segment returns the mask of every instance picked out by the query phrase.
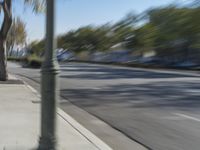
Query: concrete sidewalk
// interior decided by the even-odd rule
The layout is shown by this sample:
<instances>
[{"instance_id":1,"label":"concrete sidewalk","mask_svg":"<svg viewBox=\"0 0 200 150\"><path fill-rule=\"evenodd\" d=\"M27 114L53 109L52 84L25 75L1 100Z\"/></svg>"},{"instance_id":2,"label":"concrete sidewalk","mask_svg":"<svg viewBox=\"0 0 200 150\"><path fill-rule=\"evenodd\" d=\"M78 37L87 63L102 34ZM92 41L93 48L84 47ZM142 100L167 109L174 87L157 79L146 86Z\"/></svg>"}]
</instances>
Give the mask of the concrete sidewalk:
<instances>
[{"instance_id":1,"label":"concrete sidewalk","mask_svg":"<svg viewBox=\"0 0 200 150\"><path fill-rule=\"evenodd\" d=\"M37 147L40 134L40 105L39 101L40 99L34 91L30 89L27 85L13 77L9 81L5 82L0 82L0 143L0 150L33 150ZM72 118L64 112L58 108L58 139L59 150L111 150L111 148L89 131L82 126Z\"/></svg>"}]
</instances>

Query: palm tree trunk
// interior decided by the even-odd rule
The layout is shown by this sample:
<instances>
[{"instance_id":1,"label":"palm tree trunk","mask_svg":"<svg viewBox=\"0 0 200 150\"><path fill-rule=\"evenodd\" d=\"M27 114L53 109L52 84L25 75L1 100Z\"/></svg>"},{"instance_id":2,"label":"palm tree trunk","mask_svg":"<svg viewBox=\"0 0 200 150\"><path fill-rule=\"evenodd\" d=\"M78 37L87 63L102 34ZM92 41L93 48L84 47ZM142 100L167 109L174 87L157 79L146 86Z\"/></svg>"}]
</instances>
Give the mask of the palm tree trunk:
<instances>
[{"instance_id":1,"label":"palm tree trunk","mask_svg":"<svg viewBox=\"0 0 200 150\"><path fill-rule=\"evenodd\" d=\"M5 44L5 40L4 39L0 39L0 59L1 57L0 62L0 81L6 81L8 79L7 64L6 53Z\"/></svg>"}]
</instances>

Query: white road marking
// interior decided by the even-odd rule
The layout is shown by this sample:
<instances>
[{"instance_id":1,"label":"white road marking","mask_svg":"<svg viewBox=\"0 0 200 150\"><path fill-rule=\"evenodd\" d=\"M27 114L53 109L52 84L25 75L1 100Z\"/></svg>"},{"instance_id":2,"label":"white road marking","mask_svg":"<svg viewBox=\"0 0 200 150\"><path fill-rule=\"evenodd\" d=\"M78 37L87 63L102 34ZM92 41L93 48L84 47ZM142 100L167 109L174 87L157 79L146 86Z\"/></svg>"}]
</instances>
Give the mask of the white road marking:
<instances>
[{"instance_id":1,"label":"white road marking","mask_svg":"<svg viewBox=\"0 0 200 150\"><path fill-rule=\"evenodd\" d=\"M183 114L179 113L175 113L175 115L176 115L189 119L199 122L200 122L200 119L190 116Z\"/></svg>"}]
</instances>

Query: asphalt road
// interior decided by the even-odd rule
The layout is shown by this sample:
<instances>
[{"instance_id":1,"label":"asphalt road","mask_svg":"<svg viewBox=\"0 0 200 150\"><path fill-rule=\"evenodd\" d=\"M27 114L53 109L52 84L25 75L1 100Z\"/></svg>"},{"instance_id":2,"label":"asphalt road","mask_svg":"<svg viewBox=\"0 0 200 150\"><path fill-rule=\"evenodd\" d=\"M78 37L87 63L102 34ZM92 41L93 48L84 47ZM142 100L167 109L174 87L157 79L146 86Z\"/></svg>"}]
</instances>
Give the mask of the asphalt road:
<instances>
[{"instance_id":1,"label":"asphalt road","mask_svg":"<svg viewBox=\"0 0 200 150\"><path fill-rule=\"evenodd\" d=\"M60 65L61 71L60 75L61 79L60 83L61 87L61 95L73 104L108 123L114 128L118 130L131 139L135 140L154 150L200 150L200 79L198 73L192 73L169 71L160 71L140 69L134 69L122 67L72 63L68 63ZM40 82L40 71L37 69L22 68L17 65L9 64L9 71L32 80L32 86L39 88L35 81ZM63 108L68 104L63 103Z\"/></svg>"}]
</instances>

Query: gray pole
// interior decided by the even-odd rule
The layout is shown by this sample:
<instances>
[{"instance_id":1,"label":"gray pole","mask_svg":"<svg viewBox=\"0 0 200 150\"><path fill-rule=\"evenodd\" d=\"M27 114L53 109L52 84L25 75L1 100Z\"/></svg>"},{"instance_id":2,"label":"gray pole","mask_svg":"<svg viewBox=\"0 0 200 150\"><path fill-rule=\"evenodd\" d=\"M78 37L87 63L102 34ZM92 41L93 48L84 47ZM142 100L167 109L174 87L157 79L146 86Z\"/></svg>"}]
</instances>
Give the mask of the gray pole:
<instances>
[{"instance_id":1,"label":"gray pole","mask_svg":"<svg viewBox=\"0 0 200 150\"><path fill-rule=\"evenodd\" d=\"M59 69L58 64L56 60L56 56L55 51L56 46L54 37L55 31L54 25L55 21L55 12L54 14L55 8L55 0L46 0L47 9L46 24L46 40L45 55L45 59L42 66L41 87L42 104L41 109L41 136L40 138L38 150L55 150L57 149L56 130L56 109L57 101L59 94L58 81L57 83L58 75L58 71Z\"/></svg>"}]
</instances>

